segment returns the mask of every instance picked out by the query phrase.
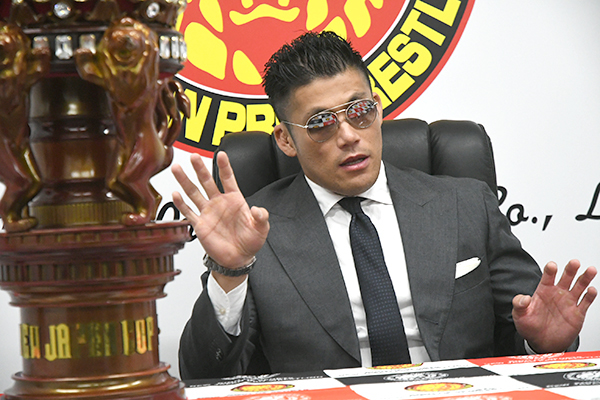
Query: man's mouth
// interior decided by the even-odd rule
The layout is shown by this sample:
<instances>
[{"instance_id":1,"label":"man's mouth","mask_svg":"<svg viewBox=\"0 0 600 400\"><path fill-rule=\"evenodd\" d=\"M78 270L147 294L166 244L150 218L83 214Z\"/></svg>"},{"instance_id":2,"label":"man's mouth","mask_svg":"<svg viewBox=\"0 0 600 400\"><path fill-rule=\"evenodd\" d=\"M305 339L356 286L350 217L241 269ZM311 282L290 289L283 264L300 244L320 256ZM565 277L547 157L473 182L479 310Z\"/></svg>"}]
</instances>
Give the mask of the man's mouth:
<instances>
[{"instance_id":1,"label":"man's mouth","mask_svg":"<svg viewBox=\"0 0 600 400\"><path fill-rule=\"evenodd\" d=\"M368 157L360 155L362 156L351 157L347 159L342 163L341 164L342 167L352 166L361 163Z\"/></svg>"}]
</instances>

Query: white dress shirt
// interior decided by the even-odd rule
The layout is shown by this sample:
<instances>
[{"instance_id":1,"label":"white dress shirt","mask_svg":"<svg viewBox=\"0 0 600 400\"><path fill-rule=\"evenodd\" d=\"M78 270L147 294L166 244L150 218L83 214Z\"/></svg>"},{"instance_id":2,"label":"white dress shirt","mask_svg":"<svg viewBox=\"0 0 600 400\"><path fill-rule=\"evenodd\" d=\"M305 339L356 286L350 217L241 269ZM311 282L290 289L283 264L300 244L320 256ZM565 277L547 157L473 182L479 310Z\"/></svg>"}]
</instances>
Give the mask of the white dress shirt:
<instances>
[{"instance_id":1,"label":"white dress shirt","mask_svg":"<svg viewBox=\"0 0 600 400\"><path fill-rule=\"evenodd\" d=\"M386 263L398 302L402 317L412 363L426 362L430 360L422 341L413 308L402 242L396 215L391 199L383 163L376 184L359 196L367 199L361 203L363 210L369 217L378 231ZM371 367L371 357L365 311L362 300L350 244L349 231L351 215L337 203L343 197L323 188L306 178L308 183L316 198L324 216L337 256L350 301L360 346L361 362L363 367ZM247 281L227 294L210 275L207 286L208 294L214 306L217 318L227 332L234 335L239 335L242 309L247 290Z\"/></svg>"}]
</instances>

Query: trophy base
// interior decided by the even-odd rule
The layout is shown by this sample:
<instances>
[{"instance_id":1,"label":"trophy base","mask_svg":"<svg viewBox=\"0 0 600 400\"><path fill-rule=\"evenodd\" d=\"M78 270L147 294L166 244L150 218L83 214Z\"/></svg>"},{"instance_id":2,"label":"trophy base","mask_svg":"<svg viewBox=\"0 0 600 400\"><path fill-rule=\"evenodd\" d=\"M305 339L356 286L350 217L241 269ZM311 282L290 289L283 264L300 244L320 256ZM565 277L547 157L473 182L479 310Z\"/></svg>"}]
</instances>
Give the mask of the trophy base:
<instances>
[{"instance_id":1,"label":"trophy base","mask_svg":"<svg viewBox=\"0 0 600 400\"><path fill-rule=\"evenodd\" d=\"M45 379L29 377L19 373L12 376L16 383L0 399L5 400L28 400L37 399L74 400L103 399L107 400L120 399L143 400L185 400L184 385L176 379L168 375L166 371L170 366L162 363L156 370L137 373L80 378L51 378Z\"/></svg>"},{"instance_id":2,"label":"trophy base","mask_svg":"<svg viewBox=\"0 0 600 400\"><path fill-rule=\"evenodd\" d=\"M168 374L169 365L159 361L156 300L165 296L164 286L180 272L174 269L173 256L189 239L189 227L186 221L131 226L96 226L34 230L22 233L0 233L0 287L10 293L12 305L21 308L20 334L23 371L13 375L14 386L5 391L3 400L121 399L152 400L185 400L182 383Z\"/></svg>"}]
</instances>

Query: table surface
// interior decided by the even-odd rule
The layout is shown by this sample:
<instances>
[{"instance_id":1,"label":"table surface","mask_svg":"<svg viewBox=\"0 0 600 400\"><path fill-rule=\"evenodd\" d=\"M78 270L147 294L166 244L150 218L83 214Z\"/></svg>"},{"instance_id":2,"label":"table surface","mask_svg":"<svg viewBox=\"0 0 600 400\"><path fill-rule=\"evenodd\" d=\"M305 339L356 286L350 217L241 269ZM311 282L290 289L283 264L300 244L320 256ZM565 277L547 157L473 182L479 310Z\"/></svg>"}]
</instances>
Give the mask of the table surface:
<instances>
[{"instance_id":1,"label":"table surface","mask_svg":"<svg viewBox=\"0 0 600 400\"><path fill-rule=\"evenodd\" d=\"M600 351L538 355L434 362L375 368L356 368L320 371L314 373L292 374L273 374L253 376L240 376L218 380L196 380L186 381L186 394L189 400L234 397L238 400L376 400L424 399L497 400L536 400L540 399L557 400L565 399L586 400L600 399Z\"/></svg>"}]
</instances>

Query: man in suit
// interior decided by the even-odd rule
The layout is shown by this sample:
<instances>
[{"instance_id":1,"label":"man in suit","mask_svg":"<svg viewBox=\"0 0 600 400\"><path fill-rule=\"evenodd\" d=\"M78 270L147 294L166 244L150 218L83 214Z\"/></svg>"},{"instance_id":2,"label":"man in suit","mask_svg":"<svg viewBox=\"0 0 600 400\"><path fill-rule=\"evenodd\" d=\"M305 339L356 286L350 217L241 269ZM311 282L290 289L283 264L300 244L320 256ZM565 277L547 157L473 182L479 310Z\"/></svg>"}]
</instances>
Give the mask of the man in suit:
<instances>
[{"instance_id":1,"label":"man in suit","mask_svg":"<svg viewBox=\"0 0 600 400\"><path fill-rule=\"evenodd\" d=\"M589 285L597 271L590 266L570 288L580 264L571 260L555 286L556 265L548 262L543 274L510 231L509 224L498 209L497 198L484 183L472 180L435 177L412 170L399 170L381 161L382 147L381 132L382 110L379 96L372 92L362 58L347 42L332 33L307 33L279 50L266 65L264 88L281 123L273 129L278 145L285 154L298 157L303 173L276 182L246 200L240 193L226 155L220 153L217 160L224 193L220 193L200 157L192 154L191 161L206 198L177 164L171 168L177 180L200 213L194 212L176 191L173 202L193 225L208 258L205 263L211 272L203 276L204 287L181 338L180 367L182 379L217 377L246 373L310 371L377 364L372 353L373 332L356 267L360 264L352 248L349 230L353 217L337 202L344 197L361 197L360 206L378 231L382 252L404 330L396 335L404 338L411 362L574 350L587 310L598 292Z\"/></svg>"}]
</instances>

